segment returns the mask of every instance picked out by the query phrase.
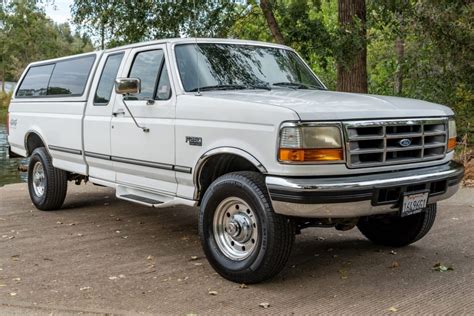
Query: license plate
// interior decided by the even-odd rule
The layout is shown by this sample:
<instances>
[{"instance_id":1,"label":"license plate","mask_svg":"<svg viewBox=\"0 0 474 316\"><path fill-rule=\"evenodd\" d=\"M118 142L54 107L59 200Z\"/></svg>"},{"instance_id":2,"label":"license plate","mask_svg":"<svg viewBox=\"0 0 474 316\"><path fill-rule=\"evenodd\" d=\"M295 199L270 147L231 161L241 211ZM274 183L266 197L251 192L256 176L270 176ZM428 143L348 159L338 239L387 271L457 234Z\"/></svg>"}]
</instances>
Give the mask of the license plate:
<instances>
[{"instance_id":1,"label":"license plate","mask_svg":"<svg viewBox=\"0 0 474 316\"><path fill-rule=\"evenodd\" d=\"M403 197L403 201L401 211L401 215L402 217L418 213L422 211L427 205L429 193L428 192L424 192L422 193L421 193L406 195Z\"/></svg>"}]
</instances>

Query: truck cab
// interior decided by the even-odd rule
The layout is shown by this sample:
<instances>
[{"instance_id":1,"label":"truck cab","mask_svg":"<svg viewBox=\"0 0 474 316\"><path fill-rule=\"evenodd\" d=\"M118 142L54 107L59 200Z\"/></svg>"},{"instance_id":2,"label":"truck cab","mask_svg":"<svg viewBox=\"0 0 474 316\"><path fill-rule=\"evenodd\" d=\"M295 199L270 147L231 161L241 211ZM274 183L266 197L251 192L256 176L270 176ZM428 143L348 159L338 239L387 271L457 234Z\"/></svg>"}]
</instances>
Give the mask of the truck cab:
<instances>
[{"instance_id":1,"label":"truck cab","mask_svg":"<svg viewBox=\"0 0 474 316\"><path fill-rule=\"evenodd\" d=\"M37 208L46 211L61 208L66 195L68 182L88 181L95 184L115 188L118 198L160 209L175 205L199 207L199 229L204 251L211 264L223 277L236 282L255 283L269 279L283 268L290 254L295 234L306 227L334 227L342 231L356 227L369 239L378 244L399 247L413 243L428 233L436 217L436 203L455 194L464 173L462 166L452 161L456 140L454 114L448 107L419 100L329 91L294 50L286 46L260 42L220 39L169 39L131 45L85 54L32 63L25 70L16 88L9 110L9 142L12 154L29 157L28 182L30 197Z\"/></svg>"}]
</instances>

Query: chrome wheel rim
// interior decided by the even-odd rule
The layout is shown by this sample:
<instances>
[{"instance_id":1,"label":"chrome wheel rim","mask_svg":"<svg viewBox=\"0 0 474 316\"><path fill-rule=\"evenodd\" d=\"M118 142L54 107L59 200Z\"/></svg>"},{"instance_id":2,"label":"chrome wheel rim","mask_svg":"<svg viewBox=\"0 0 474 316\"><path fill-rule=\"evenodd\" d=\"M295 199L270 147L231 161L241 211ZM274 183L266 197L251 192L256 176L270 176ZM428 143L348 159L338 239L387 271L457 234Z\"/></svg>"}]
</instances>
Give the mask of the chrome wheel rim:
<instances>
[{"instance_id":1,"label":"chrome wheel rim","mask_svg":"<svg viewBox=\"0 0 474 316\"><path fill-rule=\"evenodd\" d=\"M46 187L45 180L45 175L43 166L41 162L37 161L34 166L33 168L32 175L32 181L33 187L35 194L39 197L43 196L45 192L45 185Z\"/></svg>"},{"instance_id":2,"label":"chrome wheel rim","mask_svg":"<svg viewBox=\"0 0 474 316\"><path fill-rule=\"evenodd\" d=\"M216 243L221 252L227 257L232 260L239 261L246 259L255 251L258 240L258 220L254 212L245 201L236 197L230 197L225 199L217 206L213 220L213 231Z\"/></svg>"}]
</instances>

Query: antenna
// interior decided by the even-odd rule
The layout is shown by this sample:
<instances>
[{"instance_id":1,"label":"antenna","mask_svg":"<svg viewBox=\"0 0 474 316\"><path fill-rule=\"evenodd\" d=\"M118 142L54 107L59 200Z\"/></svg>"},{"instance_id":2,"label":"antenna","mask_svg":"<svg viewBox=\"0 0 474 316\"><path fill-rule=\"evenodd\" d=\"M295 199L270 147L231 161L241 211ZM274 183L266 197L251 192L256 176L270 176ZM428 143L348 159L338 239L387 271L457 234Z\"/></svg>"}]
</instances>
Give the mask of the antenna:
<instances>
[{"instance_id":1,"label":"antenna","mask_svg":"<svg viewBox=\"0 0 474 316\"><path fill-rule=\"evenodd\" d=\"M194 18L193 25L193 34L195 42L196 58L196 64L197 72L196 70L197 80L197 91L195 95L197 96L201 96L200 87L199 68L199 55L198 48L199 50L196 34L197 24L196 9L195 0L193 0L193 20Z\"/></svg>"}]
</instances>

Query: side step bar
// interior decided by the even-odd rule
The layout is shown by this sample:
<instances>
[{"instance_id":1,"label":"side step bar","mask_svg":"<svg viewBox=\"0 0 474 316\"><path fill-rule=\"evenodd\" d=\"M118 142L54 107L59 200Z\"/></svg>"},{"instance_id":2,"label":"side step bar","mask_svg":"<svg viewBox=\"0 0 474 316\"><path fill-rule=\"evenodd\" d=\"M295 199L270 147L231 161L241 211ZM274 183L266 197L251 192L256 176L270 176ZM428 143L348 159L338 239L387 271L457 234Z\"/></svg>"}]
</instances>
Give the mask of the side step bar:
<instances>
[{"instance_id":1,"label":"side step bar","mask_svg":"<svg viewBox=\"0 0 474 316\"><path fill-rule=\"evenodd\" d=\"M154 192L146 191L142 189L138 189L133 187L129 187L124 185L116 185L116 194L117 198L125 200L143 205L150 207L159 208L164 208L179 205L184 205L193 207L197 205L197 201L189 200L185 199L174 196L167 195Z\"/></svg>"},{"instance_id":2,"label":"side step bar","mask_svg":"<svg viewBox=\"0 0 474 316\"><path fill-rule=\"evenodd\" d=\"M164 203L164 202L145 197L133 194L125 194L123 195L117 196L118 198L133 202L139 203L144 205L152 207L156 207L159 205Z\"/></svg>"}]
</instances>

